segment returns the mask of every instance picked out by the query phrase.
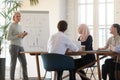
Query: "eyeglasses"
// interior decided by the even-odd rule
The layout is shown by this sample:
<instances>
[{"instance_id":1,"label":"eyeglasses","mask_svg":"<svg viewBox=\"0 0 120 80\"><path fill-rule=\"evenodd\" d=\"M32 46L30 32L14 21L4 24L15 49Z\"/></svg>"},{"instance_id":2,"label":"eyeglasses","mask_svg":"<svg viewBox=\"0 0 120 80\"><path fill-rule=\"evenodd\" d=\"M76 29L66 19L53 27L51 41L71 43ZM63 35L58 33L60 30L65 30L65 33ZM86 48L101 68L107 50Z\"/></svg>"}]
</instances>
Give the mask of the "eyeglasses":
<instances>
[{"instance_id":1,"label":"eyeglasses","mask_svg":"<svg viewBox=\"0 0 120 80\"><path fill-rule=\"evenodd\" d=\"M18 16L16 17L20 17L22 16Z\"/></svg>"}]
</instances>

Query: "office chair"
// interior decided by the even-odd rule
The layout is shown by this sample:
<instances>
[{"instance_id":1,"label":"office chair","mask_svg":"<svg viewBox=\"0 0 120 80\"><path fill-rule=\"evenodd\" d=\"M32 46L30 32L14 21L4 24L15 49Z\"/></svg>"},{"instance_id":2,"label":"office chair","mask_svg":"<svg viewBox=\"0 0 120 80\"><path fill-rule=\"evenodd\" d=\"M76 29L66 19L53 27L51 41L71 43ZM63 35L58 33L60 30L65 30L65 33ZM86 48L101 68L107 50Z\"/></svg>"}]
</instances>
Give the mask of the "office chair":
<instances>
[{"instance_id":1,"label":"office chair","mask_svg":"<svg viewBox=\"0 0 120 80\"><path fill-rule=\"evenodd\" d=\"M73 70L75 68L74 63L74 61L72 57L65 55L54 53L50 53L48 54L41 54L42 59L44 68L45 68L46 72L43 80L44 80L46 75L47 71L53 71L66 70Z\"/></svg>"}]
</instances>

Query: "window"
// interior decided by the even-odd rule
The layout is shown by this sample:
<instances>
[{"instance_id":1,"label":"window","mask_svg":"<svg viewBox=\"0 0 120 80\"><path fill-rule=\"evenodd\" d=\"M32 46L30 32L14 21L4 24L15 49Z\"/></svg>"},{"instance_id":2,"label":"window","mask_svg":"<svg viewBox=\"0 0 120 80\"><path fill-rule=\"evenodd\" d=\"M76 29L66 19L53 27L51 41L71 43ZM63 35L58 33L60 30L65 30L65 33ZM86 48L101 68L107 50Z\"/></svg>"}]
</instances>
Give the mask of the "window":
<instances>
[{"instance_id":1,"label":"window","mask_svg":"<svg viewBox=\"0 0 120 80\"><path fill-rule=\"evenodd\" d=\"M103 47L106 43L107 39L110 37L110 33L109 30L110 26L114 23L114 0L78 0L78 25L82 23L84 23L88 25L91 33L92 36L93 34L94 42L94 48Z\"/></svg>"}]
</instances>

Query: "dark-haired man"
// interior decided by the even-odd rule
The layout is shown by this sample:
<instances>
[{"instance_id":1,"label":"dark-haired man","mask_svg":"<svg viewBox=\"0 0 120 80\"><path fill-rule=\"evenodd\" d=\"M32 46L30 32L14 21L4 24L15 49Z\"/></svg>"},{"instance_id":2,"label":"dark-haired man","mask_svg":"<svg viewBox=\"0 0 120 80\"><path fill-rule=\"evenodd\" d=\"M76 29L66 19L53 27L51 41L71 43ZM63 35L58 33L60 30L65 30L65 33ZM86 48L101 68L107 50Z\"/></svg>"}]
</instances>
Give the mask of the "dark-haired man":
<instances>
[{"instance_id":1,"label":"dark-haired man","mask_svg":"<svg viewBox=\"0 0 120 80\"><path fill-rule=\"evenodd\" d=\"M48 48L48 52L50 53L54 53L63 54L64 55L67 49L71 50L72 51L77 51L80 49L68 38L69 37L64 34L64 33L67 29L67 22L63 20L59 21L57 26L58 30L58 32L54 34L49 38L47 48ZM70 71L71 76L70 74L70 80L75 80L75 72L73 69L73 72ZM58 73L57 71L58 77L57 76L58 79L56 80L62 80L62 75L63 71L59 71Z\"/></svg>"}]
</instances>

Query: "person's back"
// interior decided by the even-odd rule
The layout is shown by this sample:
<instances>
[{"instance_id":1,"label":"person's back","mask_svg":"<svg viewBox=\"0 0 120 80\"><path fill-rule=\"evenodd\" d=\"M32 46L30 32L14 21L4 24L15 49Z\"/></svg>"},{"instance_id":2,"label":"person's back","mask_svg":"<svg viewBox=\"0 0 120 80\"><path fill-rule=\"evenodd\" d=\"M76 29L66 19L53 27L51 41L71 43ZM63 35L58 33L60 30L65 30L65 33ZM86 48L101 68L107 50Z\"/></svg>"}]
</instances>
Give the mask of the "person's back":
<instances>
[{"instance_id":1,"label":"person's back","mask_svg":"<svg viewBox=\"0 0 120 80\"><path fill-rule=\"evenodd\" d=\"M58 32L52 36L51 37L48 42L49 48L48 47L49 53L55 52L53 53L65 54L65 53L67 49L68 48L73 51L77 51L76 47L77 48L78 47L74 44L73 43L70 39L69 41L69 38L62 32Z\"/></svg>"},{"instance_id":2,"label":"person's back","mask_svg":"<svg viewBox=\"0 0 120 80\"><path fill-rule=\"evenodd\" d=\"M57 28L58 28L58 32L51 36L48 41L47 48L49 53L53 53L66 55L65 54L66 50L68 49L72 51L78 51L79 49L65 34L64 33L67 29L67 22L63 20L59 21ZM70 80L75 80L75 70L71 71L69 71L70 73ZM61 80L62 78L63 71L57 71L58 77L57 75L58 79L59 80L60 79Z\"/></svg>"},{"instance_id":3,"label":"person's back","mask_svg":"<svg viewBox=\"0 0 120 80\"><path fill-rule=\"evenodd\" d=\"M67 23L65 21L61 21L59 22L57 28L58 26L58 32L51 36L48 41L47 48L49 53L54 53L65 54L66 50L68 49L72 51L78 51L79 49L65 34L64 33L67 29Z\"/></svg>"}]
</instances>

